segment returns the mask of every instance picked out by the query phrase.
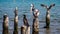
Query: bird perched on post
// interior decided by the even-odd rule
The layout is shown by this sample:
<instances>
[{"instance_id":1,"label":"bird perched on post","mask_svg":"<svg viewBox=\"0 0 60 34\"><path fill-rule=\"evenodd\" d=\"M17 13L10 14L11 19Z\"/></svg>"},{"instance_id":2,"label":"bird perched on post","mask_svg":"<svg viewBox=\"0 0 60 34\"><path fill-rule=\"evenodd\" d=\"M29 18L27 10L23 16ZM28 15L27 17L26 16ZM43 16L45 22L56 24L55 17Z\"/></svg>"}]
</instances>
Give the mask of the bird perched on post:
<instances>
[{"instance_id":1,"label":"bird perched on post","mask_svg":"<svg viewBox=\"0 0 60 34\"><path fill-rule=\"evenodd\" d=\"M25 14L24 16L23 14L24 18L23 16L23 21L25 26L29 26L28 21Z\"/></svg>"},{"instance_id":2,"label":"bird perched on post","mask_svg":"<svg viewBox=\"0 0 60 34\"><path fill-rule=\"evenodd\" d=\"M39 10L34 8L34 4L31 4L31 12L32 12L34 17L38 17L39 13Z\"/></svg>"},{"instance_id":3,"label":"bird perched on post","mask_svg":"<svg viewBox=\"0 0 60 34\"><path fill-rule=\"evenodd\" d=\"M49 7L43 4L41 4L41 6L47 9L46 16L46 26L43 28L49 28L50 22L50 10L54 5L55 7L55 4L51 4Z\"/></svg>"},{"instance_id":4,"label":"bird perched on post","mask_svg":"<svg viewBox=\"0 0 60 34\"><path fill-rule=\"evenodd\" d=\"M23 25L25 32L25 34L30 34L30 27L28 23L28 21L26 17L26 15L22 15L24 16L23 19L24 25Z\"/></svg>"}]
</instances>

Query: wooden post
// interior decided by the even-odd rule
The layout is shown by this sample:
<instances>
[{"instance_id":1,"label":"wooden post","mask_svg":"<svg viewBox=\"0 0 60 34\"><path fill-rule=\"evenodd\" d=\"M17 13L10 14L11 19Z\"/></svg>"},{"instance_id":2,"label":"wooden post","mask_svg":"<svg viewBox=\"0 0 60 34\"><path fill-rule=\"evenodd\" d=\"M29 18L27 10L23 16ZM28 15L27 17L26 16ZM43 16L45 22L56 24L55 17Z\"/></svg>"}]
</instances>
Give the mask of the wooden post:
<instances>
[{"instance_id":1,"label":"wooden post","mask_svg":"<svg viewBox=\"0 0 60 34\"><path fill-rule=\"evenodd\" d=\"M25 25L21 26L21 34L30 34L30 27L27 20L26 15L24 15L23 20L24 24Z\"/></svg>"},{"instance_id":2,"label":"wooden post","mask_svg":"<svg viewBox=\"0 0 60 34\"><path fill-rule=\"evenodd\" d=\"M15 12L14 23L14 30L13 34L18 34L18 11L16 6Z\"/></svg>"},{"instance_id":3,"label":"wooden post","mask_svg":"<svg viewBox=\"0 0 60 34\"><path fill-rule=\"evenodd\" d=\"M25 29L22 25L21 28L21 34L25 34Z\"/></svg>"},{"instance_id":4,"label":"wooden post","mask_svg":"<svg viewBox=\"0 0 60 34\"><path fill-rule=\"evenodd\" d=\"M46 26L43 28L49 28L50 22L50 13L48 14L47 12L46 17Z\"/></svg>"},{"instance_id":5,"label":"wooden post","mask_svg":"<svg viewBox=\"0 0 60 34\"><path fill-rule=\"evenodd\" d=\"M8 34L8 25L9 19L6 13L3 17L3 34Z\"/></svg>"},{"instance_id":6,"label":"wooden post","mask_svg":"<svg viewBox=\"0 0 60 34\"><path fill-rule=\"evenodd\" d=\"M34 18L33 21L32 30L32 34L39 34L39 22L38 18Z\"/></svg>"},{"instance_id":7,"label":"wooden post","mask_svg":"<svg viewBox=\"0 0 60 34\"><path fill-rule=\"evenodd\" d=\"M28 27L24 25L22 26L21 27L21 34L30 34L30 26Z\"/></svg>"}]
</instances>

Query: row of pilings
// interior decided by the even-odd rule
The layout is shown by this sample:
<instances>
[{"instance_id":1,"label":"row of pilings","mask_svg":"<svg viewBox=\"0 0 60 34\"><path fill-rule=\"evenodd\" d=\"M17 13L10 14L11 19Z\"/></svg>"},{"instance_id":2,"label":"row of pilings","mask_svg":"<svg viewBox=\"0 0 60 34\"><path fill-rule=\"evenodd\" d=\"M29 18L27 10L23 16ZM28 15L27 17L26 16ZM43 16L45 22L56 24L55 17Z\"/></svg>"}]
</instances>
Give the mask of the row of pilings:
<instances>
[{"instance_id":1,"label":"row of pilings","mask_svg":"<svg viewBox=\"0 0 60 34\"><path fill-rule=\"evenodd\" d=\"M33 24L32 24L32 34L39 34L39 20L38 20L38 17L36 17L38 14L37 14L38 12L37 13L34 12L33 16L34 15L34 18L33 18ZM23 15L23 22L24 23L23 26L21 26L21 34L30 34L30 26L26 17L26 15ZM55 6L55 4L52 4L49 7L43 4L41 4L42 7L45 7L47 9L47 12L46 12L46 26L44 26L44 28L49 28L49 25L50 25L50 9L51 9L51 7ZM8 23L9 23L9 19L8 17L7 14L4 14L4 16L3 16L3 32L2 32L3 34L9 34L9 31L8 31ZM15 17L14 17L14 31L13 31L13 34L18 34L18 10L17 7L16 7L15 11L14 11ZM34 6L32 5L31 9L32 8L32 11L34 11ZM33 7L33 8L32 7ZM35 15L36 15L36 16Z\"/></svg>"},{"instance_id":2,"label":"row of pilings","mask_svg":"<svg viewBox=\"0 0 60 34\"><path fill-rule=\"evenodd\" d=\"M21 28L21 34L30 34L30 26L26 17L26 15L23 15L23 24L24 22L23 26L21 26L20 30ZM4 14L3 19L3 30L2 34L9 34L8 27L9 23L8 25L9 21L9 18L7 14ZM38 18L33 18L32 30L32 34L38 34L39 32L39 23ZM14 17L14 29L13 34L18 34L18 11L17 6L14 12L15 16Z\"/></svg>"}]
</instances>

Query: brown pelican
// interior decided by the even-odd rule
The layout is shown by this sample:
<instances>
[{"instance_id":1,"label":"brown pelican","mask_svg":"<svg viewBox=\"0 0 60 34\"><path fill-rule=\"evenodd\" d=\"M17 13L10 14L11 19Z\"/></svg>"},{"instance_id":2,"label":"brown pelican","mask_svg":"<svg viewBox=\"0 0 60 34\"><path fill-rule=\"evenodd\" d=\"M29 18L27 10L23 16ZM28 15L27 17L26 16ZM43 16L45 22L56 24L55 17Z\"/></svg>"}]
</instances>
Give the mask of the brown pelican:
<instances>
[{"instance_id":1,"label":"brown pelican","mask_svg":"<svg viewBox=\"0 0 60 34\"><path fill-rule=\"evenodd\" d=\"M41 4L41 6L47 9L46 16L46 26L43 28L49 28L50 22L50 10L54 5L55 7L55 4L51 4L49 7L43 4Z\"/></svg>"}]
</instances>

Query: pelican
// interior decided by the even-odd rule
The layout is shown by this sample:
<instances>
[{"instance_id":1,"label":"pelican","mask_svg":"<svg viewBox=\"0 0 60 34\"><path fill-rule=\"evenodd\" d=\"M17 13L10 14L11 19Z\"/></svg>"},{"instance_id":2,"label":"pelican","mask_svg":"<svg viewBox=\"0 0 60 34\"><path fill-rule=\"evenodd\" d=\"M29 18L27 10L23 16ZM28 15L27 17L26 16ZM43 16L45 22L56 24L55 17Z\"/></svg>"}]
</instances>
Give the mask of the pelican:
<instances>
[{"instance_id":1,"label":"pelican","mask_svg":"<svg viewBox=\"0 0 60 34\"><path fill-rule=\"evenodd\" d=\"M51 4L49 7L43 4L41 4L41 6L47 9L46 16L46 26L43 28L49 28L50 22L50 10L54 5L55 7L55 4Z\"/></svg>"}]
</instances>

